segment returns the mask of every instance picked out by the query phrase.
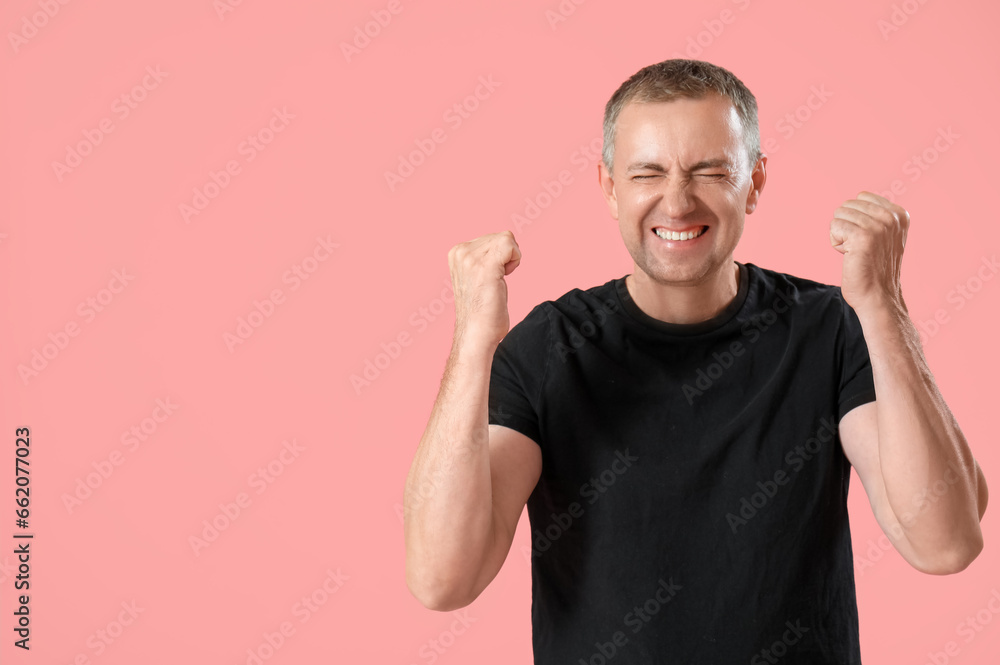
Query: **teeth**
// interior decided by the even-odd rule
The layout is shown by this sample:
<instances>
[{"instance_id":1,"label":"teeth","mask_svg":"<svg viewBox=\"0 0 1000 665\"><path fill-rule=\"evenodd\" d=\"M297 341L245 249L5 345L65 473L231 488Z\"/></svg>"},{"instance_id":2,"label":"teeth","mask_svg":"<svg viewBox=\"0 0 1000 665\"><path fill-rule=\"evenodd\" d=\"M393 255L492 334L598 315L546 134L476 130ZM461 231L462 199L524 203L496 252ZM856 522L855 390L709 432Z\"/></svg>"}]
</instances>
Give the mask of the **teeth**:
<instances>
[{"instance_id":1,"label":"teeth","mask_svg":"<svg viewBox=\"0 0 1000 665\"><path fill-rule=\"evenodd\" d=\"M704 227L696 231L684 232L674 232L659 228L655 229L655 233L660 237L664 239L677 241L678 240L689 240L702 234Z\"/></svg>"}]
</instances>

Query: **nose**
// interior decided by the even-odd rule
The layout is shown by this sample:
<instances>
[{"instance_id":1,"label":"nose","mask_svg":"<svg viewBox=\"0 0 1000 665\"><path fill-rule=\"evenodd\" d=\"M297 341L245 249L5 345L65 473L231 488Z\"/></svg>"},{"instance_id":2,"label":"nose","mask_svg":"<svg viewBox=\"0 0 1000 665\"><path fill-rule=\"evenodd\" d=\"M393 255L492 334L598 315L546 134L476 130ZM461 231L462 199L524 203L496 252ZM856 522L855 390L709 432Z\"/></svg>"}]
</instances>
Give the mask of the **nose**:
<instances>
[{"instance_id":1,"label":"nose","mask_svg":"<svg viewBox=\"0 0 1000 665\"><path fill-rule=\"evenodd\" d=\"M681 219L695 209L695 201L689 190L689 181L680 175L672 177L664 178L664 187L659 204L658 204L665 217L672 219Z\"/></svg>"}]
</instances>

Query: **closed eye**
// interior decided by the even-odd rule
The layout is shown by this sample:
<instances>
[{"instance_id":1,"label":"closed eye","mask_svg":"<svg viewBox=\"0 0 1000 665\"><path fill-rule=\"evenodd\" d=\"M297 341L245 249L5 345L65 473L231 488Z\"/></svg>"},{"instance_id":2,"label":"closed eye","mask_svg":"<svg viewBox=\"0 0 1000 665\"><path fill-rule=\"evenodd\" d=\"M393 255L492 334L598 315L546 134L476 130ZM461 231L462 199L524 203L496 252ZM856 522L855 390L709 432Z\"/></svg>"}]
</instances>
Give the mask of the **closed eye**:
<instances>
[{"instance_id":1,"label":"closed eye","mask_svg":"<svg viewBox=\"0 0 1000 665\"><path fill-rule=\"evenodd\" d=\"M698 177L717 179L726 177L729 174L723 173L700 173L698 174L694 174ZM638 175L633 177L633 181L634 180L648 179L662 177L659 175Z\"/></svg>"}]
</instances>

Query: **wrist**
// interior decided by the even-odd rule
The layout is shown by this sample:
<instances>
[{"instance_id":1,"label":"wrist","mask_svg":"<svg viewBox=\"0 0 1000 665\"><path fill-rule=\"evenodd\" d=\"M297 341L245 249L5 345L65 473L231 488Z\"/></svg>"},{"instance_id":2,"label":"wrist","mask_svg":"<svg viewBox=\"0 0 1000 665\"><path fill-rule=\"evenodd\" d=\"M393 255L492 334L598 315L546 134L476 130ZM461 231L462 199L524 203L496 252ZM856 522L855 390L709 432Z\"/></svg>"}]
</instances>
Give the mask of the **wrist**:
<instances>
[{"instance_id":1,"label":"wrist","mask_svg":"<svg viewBox=\"0 0 1000 665\"><path fill-rule=\"evenodd\" d=\"M855 309L870 353L881 354L889 348L894 348L901 344L908 346L915 342L919 344L919 334L901 300L889 299L876 302L868 302Z\"/></svg>"},{"instance_id":2,"label":"wrist","mask_svg":"<svg viewBox=\"0 0 1000 665\"><path fill-rule=\"evenodd\" d=\"M879 293L868 297L852 306L858 317L863 323L867 320L871 321L891 319L909 319L908 311L902 297L901 293Z\"/></svg>"},{"instance_id":3,"label":"wrist","mask_svg":"<svg viewBox=\"0 0 1000 665\"><path fill-rule=\"evenodd\" d=\"M452 352L458 360L466 361L487 360L491 362L500 340L496 340L490 336L479 331L473 327L465 326L457 326L455 331L452 348Z\"/></svg>"}]
</instances>

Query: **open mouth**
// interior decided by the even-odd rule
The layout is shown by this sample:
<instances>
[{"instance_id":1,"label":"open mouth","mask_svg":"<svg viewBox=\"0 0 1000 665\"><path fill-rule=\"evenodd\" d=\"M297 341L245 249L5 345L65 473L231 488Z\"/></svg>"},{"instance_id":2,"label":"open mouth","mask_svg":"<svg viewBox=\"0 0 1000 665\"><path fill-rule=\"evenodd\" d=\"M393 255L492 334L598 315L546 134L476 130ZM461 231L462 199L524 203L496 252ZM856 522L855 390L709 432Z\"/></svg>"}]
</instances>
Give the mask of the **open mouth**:
<instances>
[{"instance_id":1,"label":"open mouth","mask_svg":"<svg viewBox=\"0 0 1000 665\"><path fill-rule=\"evenodd\" d=\"M676 241L687 241L692 240L701 236L708 230L708 226L703 226L680 232L671 231L658 227L652 230L655 235L663 240Z\"/></svg>"}]
</instances>

